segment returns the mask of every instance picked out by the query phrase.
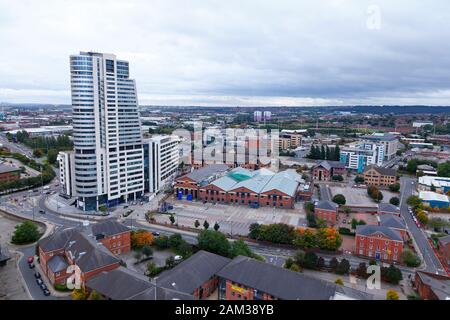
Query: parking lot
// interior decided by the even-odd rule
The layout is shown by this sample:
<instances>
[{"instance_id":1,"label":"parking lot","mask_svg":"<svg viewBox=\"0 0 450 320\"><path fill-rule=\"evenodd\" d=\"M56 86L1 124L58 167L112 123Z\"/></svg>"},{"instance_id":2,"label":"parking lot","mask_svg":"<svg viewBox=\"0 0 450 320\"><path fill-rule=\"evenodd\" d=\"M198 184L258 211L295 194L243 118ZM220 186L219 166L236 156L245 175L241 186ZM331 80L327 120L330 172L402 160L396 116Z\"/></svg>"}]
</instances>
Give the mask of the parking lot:
<instances>
[{"instance_id":1,"label":"parking lot","mask_svg":"<svg viewBox=\"0 0 450 320\"><path fill-rule=\"evenodd\" d=\"M171 197L168 202L172 203L173 209L169 211L175 213L176 223L181 226L193 227L196 219L200 222L201 229L204 221L208 221L211 229L216 222L220 225L220 231L231 234L247 235L249 226L253 223L267 224L278 223L285 223L297 227L302 226L306 226L306 221L303 207L303 203L297 203L295 209L261 208L254 209L246 206L234 205L216 204L178 200ZM160 215L154 217L159 222L169 222L169 215Z\"/></svg>"},{"instance_id":2,"label":"parking lot","mask_svg":"<svg viewBox=\"0 0 450 320\"><path fill-rule=\"evenodd\" d=\"M377 203L376 203L368 196L366 188L343 187L335 186L330 186L329 188L333 197L338 194L344 195L346 199L346 205L350 206L367 207L377 207ZM387 190L380 190L383 194L384 198L383 197L383 202L389 202L390 198L395 197L399 197L399 195L391 192Z\"/></svg>"}]
</instances>

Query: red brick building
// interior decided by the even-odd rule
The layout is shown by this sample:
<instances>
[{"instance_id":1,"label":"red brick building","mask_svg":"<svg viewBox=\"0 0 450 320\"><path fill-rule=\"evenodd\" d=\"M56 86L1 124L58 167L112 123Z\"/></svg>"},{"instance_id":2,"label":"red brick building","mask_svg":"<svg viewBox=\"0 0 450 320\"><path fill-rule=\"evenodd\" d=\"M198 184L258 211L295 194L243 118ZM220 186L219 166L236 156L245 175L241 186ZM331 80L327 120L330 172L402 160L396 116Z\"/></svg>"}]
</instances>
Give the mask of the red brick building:
<instances>
[{"instance_id":1,"label":"red brick building","mask_svg":"<svg viewBox=\"0 0 450 320\"><path fill-rule=\"evenodd\" d=\"M404 243L402 236L399 232L388 227L373 225L360 225L356 227L355 246L355 254L377 260L389 262L399 262L402 251L403 251Z\"/></svg>"},{"instance_id":2,"label":"red brick building","mask_svg":"<svg viewBox=\"0 0 450 320\"><path fill-rule=\"evenodd\" d=\"M99 222L93 225L92 228L93 235L95 236L97 241L101 242L106 248L114 254L118 255L129 252L131 249L131 230L122 224L116 221L112 220L106 220L108 221Z\"/></svg>"},{"instance_id":3,"label":"red brick building","mask_svg":"<svg viewBox=\"0 0 450 320\"><path fill-rule=\"evenodd\" d=\"M442 275L438 275L431 273L421 271L417 271L414 280L413 284L415 289L419 295L423 300L450 300L450 277Z\"/></svg>"},{"instance_id":4,"label":"red brick building","mask_svg":"<svg viewBox=\"0 0 450 320\"><path fill-rule=\"evenodd\" d=\"M399 232L402 237L402 238L405 242L407 239L407 233L406 224L402 217L390 214L386 214L378 216L379 221L379 225L382 226L387 227L398 232Z\"/></svg>"},{"instance_id":5,"label":"red brick building","mask_svg":"<svg viewBox=\"0 0 450 320\"><path fill-rule=\"evenodd\" d=\"M339 206L335 203L330 201L320 201L315 204L314 211L315 216L320 219L326 222L327 226L329 226L333 227L337 225L338 210Z\"/></svg>"},{"instance_id":6,"label":"red brick building","mask_svg":"<svg viewBox=\"0 0 450 320\"><path fill-rule=\"evenodd\" d=\"M338 175L344 175L346 171L345 166L345 164L337 161L330 161L326 160L321 162L317 165L313 167L313 178L314 180L323 181L330 181L333 176Z\"/></svg>"},{"instance_id":7,"label":"red brick building","mask_svg":"<svg viewBox=\"0 0 450 320\"><path fill-rule=\"evenodd\" d=\"M439 252L442 256L447 268L449 268L450 266L450 235L447 235L447 236L439 238L438 241L438 248Z\"/></svg>"},{"instance_id":8,"label":"red brick building","mask_svg":"<svg viewBox=\"0 0 450 320\"><path fill-rule=\"evenodd\" d=\"M42 239L38 242L39 262L44 274L45 274L53 285L57 284L66 284L66 280L71 275L66 272L69 265L75 265L81 270L81 281L83 285L91 277L101 272L113 270L120 266L120 260L113 255L103 244L98 243L92 235L88 235L89 231L76 228L69 228L55 233L47 237Z\"/></svg>"},{"instance_id":9,"label":"red brick building","mask_svg":"<svg viewBox=\"0 0 450 320\"><path fill-rule=\"evenodd\" d=\"M378 205L378 209L377 211L378 215L390 214L391 215L400 216L400 208L393 205L389 203L379 203Z\"/></svg>"},{"instance_id":10,"label":"red brick building","mask_svg":"<svg viewBox=\"0 0 450 320\"><path fill-rule=\"evenodd\" d=\"M14 181L21 179L20 178L21 169L12 167L7 165L0 165L0 183L6 183Z\"/></svg>"},{"instance_id":11,"label":"red brick building","mask_svg":"<svg viewBox=\"0 0 450 320\"><path fill-rule=\"evenodd\" d=\"M178 265L171 269L162 273L156 280L156 284L161 287L166 288L193 295L196 299L204 299L208 297L218 288L219 279L215 274L231 261L230 259L205 251L201 250Z\"/></svg>"},{"instance_id":12,"label":"red brick building","mask_svg":"<svg viewBox=\"0 0 450 320\"><path fill-rule=\"evenodd\" d=\"M320 279L314 278L268 263L259 261L248 257L238 256L216 273L219 278L219 300L318 300L353 299L357 298L352 294L357 294L359 299L371 299L371 295L352 289L344 291L343 287Z\"/></svg>"},{"instance_id":13,"label":"red brick building","mask_svg":"<svg viewBox=\"0 0 450 320\"><path fill-rule=\"evenodd\" d=\"M251 171L241 167L237 167L216 179L211 179L212 173L207 174L207 180L204 173L198 178L199 174L192 173L178 179L175 187L177 195L192 194L194 198L205 202L235 204L258 207L294 208L295 201L298 199L303 199L310 194L309 188L305 188L305 181L293 170L288 170L276 173L264 168L255 171Z\"/></svg>"}]
</instances>

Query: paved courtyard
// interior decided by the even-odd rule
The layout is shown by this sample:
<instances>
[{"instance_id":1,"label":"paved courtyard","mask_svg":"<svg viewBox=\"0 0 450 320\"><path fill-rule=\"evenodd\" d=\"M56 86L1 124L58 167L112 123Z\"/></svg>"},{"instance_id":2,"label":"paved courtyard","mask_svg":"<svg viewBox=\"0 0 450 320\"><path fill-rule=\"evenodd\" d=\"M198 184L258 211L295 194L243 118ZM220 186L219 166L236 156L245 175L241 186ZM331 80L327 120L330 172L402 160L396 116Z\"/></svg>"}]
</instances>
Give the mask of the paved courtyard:
<instances>
[{"instance_id":1,"label":"paved courtyard","mask_svg":"<svg viewBox=\"0 0 450 320\"><path fill-rule=\"evenodd\" d=\"M344 195L346 199L346 205L352 206L375 207L378 205L368 196L366 188L343 187L339 186L330 186L329 188L333 197L338 194ZM393 197L399 197L399 194L394 193L387 190L380 190L383 194L384 198L383 197L383 202L388 202Z\"/></svg>"},{"instance_id":2,"label":"paved courtyard","mask_svg":"<svg viewBox=\"0 0 450 320\"><path fill-rule=\"evenodd\" d=\"M205 220L209 222L211 229L216 222L220 225L220 231L231 234L247 235L249 227L252 223L266 224L279 223L285 223L297 227L306 226L305 213L303 207L303 203L297 203L295 209L261 208L254 209L246 206L218 204L184 201L186 200L176 200L172 197L168 201L175 207L170 211L175 213L176 223L181 226L193 227L196 219L201 223L200 229ZM169 215L160 214L154 218L159 222L169 222Z\"/></svg>"}]
</instances>

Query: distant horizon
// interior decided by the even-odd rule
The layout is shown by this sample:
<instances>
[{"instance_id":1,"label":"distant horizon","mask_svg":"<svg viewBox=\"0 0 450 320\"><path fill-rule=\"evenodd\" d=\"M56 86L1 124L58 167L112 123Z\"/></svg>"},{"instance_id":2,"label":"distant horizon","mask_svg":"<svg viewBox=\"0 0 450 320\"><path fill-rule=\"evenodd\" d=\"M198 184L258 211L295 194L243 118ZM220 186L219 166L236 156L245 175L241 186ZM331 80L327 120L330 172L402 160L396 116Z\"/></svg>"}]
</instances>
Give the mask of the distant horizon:
<instances>
[{"instance_id":1,"label":"distant horizon","mask_svg":"<svg viewBox=\"0 0 450 320\"><path fill-rule=\"evenodd\" d=\"M104 2L96 0L41 1L12 1L0 2L0 42L3 46L0 62L0 102L70 104L70 75L69 56L84 50L116 54L117 59L129 61L131 79L136 80L137 96L142 105L174 106L311 107L364 105L369 106L441 106L450 104L450 58L450 42L441 40L450 38L450 2L442 0L433 0L432 3L416 0L345 1L323 0L310 1L284 0L281 5L278 1L232 0L212 3L203 1L143 1L137 0Z\"/></svg>"}]
</instances>

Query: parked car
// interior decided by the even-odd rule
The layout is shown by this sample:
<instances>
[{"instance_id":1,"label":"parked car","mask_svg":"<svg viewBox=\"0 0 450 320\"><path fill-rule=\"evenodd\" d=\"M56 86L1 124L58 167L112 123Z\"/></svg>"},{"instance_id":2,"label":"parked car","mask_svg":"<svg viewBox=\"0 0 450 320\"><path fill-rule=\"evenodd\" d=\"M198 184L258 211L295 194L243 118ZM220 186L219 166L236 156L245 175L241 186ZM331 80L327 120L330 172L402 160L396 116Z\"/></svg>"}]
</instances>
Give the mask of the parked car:
<instances>
[{"instance_id":1,"label":"parked car","mask_svg":"<svg viewBox=\"0 0 450 320\"><path fill-rule=\"evenodd\" d=\"M27 259L27 261L29 264L34 262L34 256L29 256Z\"/></svg>"},{"instance_id":2,"label":"parked car","mask_svg":"<svg viewBox=\"0 0 450 320\"><path fill-rule=\"evenodd\" d=\"M41 283L43 284L40 284L40 288L44 291L44 290L48 290L47 285L46 287L45 283Z\"/></svg>"},{"instance_id":3,"label":"parked car","mask_svg":"<svg viewBox=\"0 0 450 320\"><path fill-rule=\"evenodd\" d=\"M39 212L41 214L45 214L46 212L44 210L40 209Z\"/></svg>"},{"instance_id":4,"label":"parked car","mask_svg":"<svg viewBox=\"0 0 450 320\"><path fill-rule=\"evenodd\" d=\"M160 236L160 233L156 231L154 231L153 230L152 235L157 237Z\"/></svg>"},{"instance_id":5,"label":"parked car","mask_svg":"<svg viewBox=\"0 0 450 320\"><path fill-rule=\"evenodd\" d=\"M39 272L35 272L35 274L34 275L36 279L40 279L41 277L41 276Z\"/></svg>"},{"instance_id":6,"label":"parked car","mask_svg":"<svg viewBox=\"0 0 450 320\"><path fill-rule=\"evenodd\" d=\"M34 263L29 263L29 268L31 269L35 268L35 267Z\"/></svg>"},{"instance_id":7,"label":"parked car","mask_svg":"<svg viewBox=\"0 0 450 320\"><path fill-rule=\"evenodd\" d=\"M37 284L40 286L42 283L43 285L43 283L42 279L36 279Z\"/></svg>"},{"instance_id":8,"label":"parked car","mask_svg":"<svg viewBox=\"0 0 450 320\"><path fill-rule=\"evenodd\" d=\"M126 209L130 206L127 205L124 205L123 208Z\"/></svg>"},{"instance_id":9,"label":"parked car","mask_svg":"<svg viewBox=\"0 0 450 320\"><path fill-rule=\"evenodd\" d=\"M182 260L182 256L178 255L177 254L174 258L175 261L178 262L176 261L181 261Z\"/></svg>"},{"instance_id":10,"label":"parked car","mask_svg":"<svg viewBox=\"0 0 450 320\"><path fill-rule=\"evenodd\" d=\"M46 296L49 296L50 295L50 291L48 289L44 289L46 290L43 290L43 294Z\"/></svg>"}]
</instances>

